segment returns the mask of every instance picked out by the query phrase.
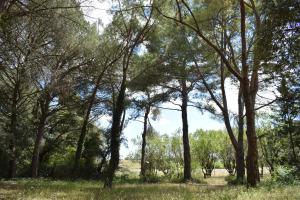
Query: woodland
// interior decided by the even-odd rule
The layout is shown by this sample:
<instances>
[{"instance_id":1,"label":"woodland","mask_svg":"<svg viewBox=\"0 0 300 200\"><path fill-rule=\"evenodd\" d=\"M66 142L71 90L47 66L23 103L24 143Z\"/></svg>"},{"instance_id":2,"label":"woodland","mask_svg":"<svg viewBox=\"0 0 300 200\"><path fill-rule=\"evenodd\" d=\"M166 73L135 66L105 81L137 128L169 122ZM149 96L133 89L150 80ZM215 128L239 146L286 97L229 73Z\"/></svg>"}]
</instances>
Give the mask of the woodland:
<instances>
[{"instance_id":1,"label":"woodland","mask_svg":"<svg viewBox=\"0 0 300 200\"><path fill-rule=\"evenodd\" d=\"M105 10L112 20L104 26L100 17L95 24L88 21L89 16L84 10L90 7L99 11L88 0L0 0L0 199L186 199L300 199L300 0L99 0L99 5L110 2L112 6ZM201 121L204 113L224 124L224 130L217 129L190 131L188 118L190 106L198 110L197 120ZM175 133L163 133L152 125L153 121L159 121L161 112L165 109L172 109L180 114L180 127ZM129 143L123 131L133 121L138 121L144 125L132 142L136 146L125 159L121 159L120 147ZM232 102L232 89L238 94ZM174 105L168 108L164 105Z\"/></svg>"}]
</instances>

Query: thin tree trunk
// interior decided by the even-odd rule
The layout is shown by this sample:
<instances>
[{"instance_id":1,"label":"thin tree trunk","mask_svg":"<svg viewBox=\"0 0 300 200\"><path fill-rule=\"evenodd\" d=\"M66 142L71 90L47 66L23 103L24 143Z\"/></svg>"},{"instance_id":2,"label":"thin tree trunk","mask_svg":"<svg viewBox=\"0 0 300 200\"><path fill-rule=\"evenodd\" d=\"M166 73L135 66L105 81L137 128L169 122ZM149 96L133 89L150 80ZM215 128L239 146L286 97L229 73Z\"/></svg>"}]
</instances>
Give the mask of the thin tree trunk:
<instances>
[{"instance_id":1,"label":"thin tree trunk","mask_svg":"<svg viewBox=\"0 0 300 200\"><path fill-rule=\"evenodd\" d=\"M72 170L72 174L75 175L78 168L80 159L81 157L83 145L86 135L88 123L89 121L90 115L94 102L98 88L100 83L101 77L99 76L97 80L96 84L91 96L90 97L88 106L83 122L79 138L77 144L73 168Z\"/></svg>"},{"instance_id":2,"label":"thin tree trunk","mask_svg":"<svg viewBox=\"0 0 300 200\"><path fill-rule=\"evenodd\" d=\"M182 93L181 91L182 99L181 111L182 115L182 131L183 135L182 137L183 141L184 167L184 175L183 180L185 181L189 181L192 179L191 174L191 164L190 147L189 143L188 126L187 109L188 97L188 93L187 89L186 82L185 80L182 80Z\"/></svg>"},{"instance_id":3,"label":"thin tree trunk","mask_svg":"<svg viewBox=\"0 0 300 200\"><path fill-rule=\"evenodd\" d=\"M17 102L19 86L19 82L17 81L15 86L14 88L12 100L10 123L10 129L11 133L10 138L10 143L9 148L10 154L8 162L8 172L7 176L9 179L14 177L16 174L16 149L15 142L17 134Z\"/></svg>"},{"instance_id":4,"label":"thin tree trunk","mask_svg":"<svg viewBox=\"0 0 300 200\"><path fill-rule=\"evenodd\" d=\"M144 121L144 127L142 137L142 142L141 159L141 169L140 174L143 179L145 176L145 170L146 172L145 165L145 156L146 140L148 124L148 117L150 110L150 106L147 106L145 110Z\"/></svg>"},{"instance_id":5,"label":"thin tree trunk","mask_svg":"<svg viewBox=\"0 0 300 200\"><path fill-rule=\"evenodd\" d=\"M224 62L221 58L221 87L223 103L223 110L222 110L224 118L225 125L230 138L231 142L233 145L235 152L235 157L237 176L237 180L242 182L244 178L245 170L244 159L243 138L243 111L244 105L242 99L241 87L239 88L238 105L239 113L239 117L238 121L239 129L238 138L235 137L231 126L230 121L228 109L226 93L225 88L225 69ZM227 44L226 35L226 28L222 33L221 40L222 47L222 51L226 56L226 48ZM224 22L224 18L222 18L223 24Z\"/></svg>"},{"instance_id":6,"label":"thin tree trunk","mask_svg":"<svg viewBox=\"0 0 300 200\"><path fill-rule=\"evenodd\" d=\"M39 158L41 142L44 134L44 130L46 119L47 117L44 115L42 115L40 119L37 131L37 133L35 141L33 153L32 157L31 168L31 177L35 178L36 177L38 176L38 172Z\"/></svg>"},{"instance_id":7,"label":"thin tree trunk","mask_svg":"<svg viewBox=\"0 0 300 200\"><path fill-rule=\"evenodd\" d=\"M264 175L264 165L262 161L261 166L261 173L260 174L262 178Z\"/></svg>"},{"instance_id":8,"label":"thin tree trunk","mask_svg":"<svg viewBox=\"0 0 300 200\"><path fill-rule=\"evenodd\" d=\"M39 103L41 111L41 115L39 119L35 141L32 157L31 166L31 177L38 177L39 156L41 148L41 144L44 134L44 130L49 112L50 96L47 94L45 94L45 96L40 97L45 99L40 99Z\"/></svg>"},{"instance_id":9,"label":"thin tree trunk","mask_svg":"<svg viewBox=\"0 0 300 200\"><path fill-rule=\"evenodd\" d=\"M297 159L297 155L295 149L295 142L294 144L293 134L291 129L292 125L290 124L292 124L291 120L289 120L288 125L288 133L290 142L290 146L292 153L292 158L291 162L292 164L296 164L298 163Z\"/></svg>"},{"instance_id":10,"label":"thin tree trunk","mask_svg":"<svg viewBox=\"0 0 300 200\"><path fill-rule=\"evenodd\" d=\"M99 164L97 168L98 173L101 177L103 170L103 168L107 161L106 158L108 154L108 152L105 152L102 156L101 162Z\"/></svg>"},{"instance_id":11,"label":"thin tree trunk","mask_svg":"<svg viewBox=\"0 0 300 200\"><path fill-rule=\"evenodd\" d=\"M241 85L239 89L238 100L238 144L236 154L236 165L237 179L239 182L243 182L245 174L245 169L244 150L244 143L243 139L244 133L244 121L243 117L244 113L244 105Z\"/></svg>"},{"instance_id":12,"label":"thin tree trunk","mask_svg":"<svg viewBox=\"0 0 300 200\"><path fill-rule=\"evenodd\" d=\"M126 87L126 80L127 76L126 74L127 72L125 68L123 71L123 77L121 85L115 108L113 112L113 118L111 132L110 148L111 152L111 160L110 158L108 169L106 173L106 177L104 181L104 187L107 188L111 188L114 175L119 163L119 151L120 145L121 119L124 108L124 103Z\"/></svg>"},{"instance_id":13,"label":"thin tree trunk","mask_svg":"<svg viewBox=\"0 0 300 200\"><path fill-rule=\"evenodd\" d=\"M10 179L15 177L16 173L16 159L17 158L13 157L9 159L8 166L8 173L7 178Z\"/></svg>"}]
</instances>

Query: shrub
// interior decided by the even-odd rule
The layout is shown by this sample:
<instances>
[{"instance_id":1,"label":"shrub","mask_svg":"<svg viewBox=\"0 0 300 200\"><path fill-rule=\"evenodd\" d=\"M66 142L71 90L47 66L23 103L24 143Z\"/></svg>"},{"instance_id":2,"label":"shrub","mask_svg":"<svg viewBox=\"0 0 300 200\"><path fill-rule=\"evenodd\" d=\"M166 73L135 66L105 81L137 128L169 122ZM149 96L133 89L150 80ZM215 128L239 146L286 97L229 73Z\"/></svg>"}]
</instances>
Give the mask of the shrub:
<instances>
[{"instance_id":1,"label":"shrub","mask_svg":"<svg viewBox=\"0 0 300 200\"><path fill-rule=\"evenodd\" d=\"M241 179L237 179L236 176L232 175L230 175L226 177L225 180L230 185L241 185L246 184L246 179L242 180Z\"/></svg>"},{"instance_id":2,"label":"shrub","mask_svg":"<svg viewBox=\"0 0 300 200\"><path fill-rule=\"evenodd\" d=\"M156 183L160 182L160 178L158 174L152 171L146 171L146 173L144 177L143 178L143 182L152 183Z\"/></svg>"},{"instance_id":3,"label":"shrub","mask_svg":"<svg viewBox=\"0 0 300 200\"><path fill-rule=\"evenodd\" d=\"M277 166L272 174L272 180L276 182L283 183L293 184L294 183L298 181L299 181L299 172L296 167L280 166Z\"/></svg>"}]
</instances>

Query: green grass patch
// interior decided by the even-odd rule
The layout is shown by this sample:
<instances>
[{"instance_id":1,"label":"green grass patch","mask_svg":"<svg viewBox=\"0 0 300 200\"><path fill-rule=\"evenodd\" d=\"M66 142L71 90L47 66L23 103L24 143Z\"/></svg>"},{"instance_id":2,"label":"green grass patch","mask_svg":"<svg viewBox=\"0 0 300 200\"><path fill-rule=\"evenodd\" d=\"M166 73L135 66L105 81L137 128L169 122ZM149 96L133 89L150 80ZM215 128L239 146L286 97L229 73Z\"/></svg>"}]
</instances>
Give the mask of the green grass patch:
<instances>
[{"instance_id":1,"label":"green grass patch","mask_svg":"<svg viewBox=\"0 0 300 200\"><path fill-rule=\"evenodd\" d=\"M148 200L157 199L161 200L178 199L200 199L204 200L208 199L229 200L233 199L242 200L267 200L271 199L280 200L296 200L300 199L300 185L288 185L266 184L262 184L255 188L248 189L244 186L230 186L217 184L215 185L209 183L213 183L217 180L208 180L208 184L173 184L169 183L149 184L135 183L133 180L131 184L123 182L118 183L118 179L113 189L103 189L101 181L58 181L46 179L17 179L10 181L0 181L0 199L37 199L41 200L46 199L64 199L68 200L79 199L88 199L101 200L110 199L115 200L122 199L134 200L143 199Z\"/></svg>"}]
</instances>

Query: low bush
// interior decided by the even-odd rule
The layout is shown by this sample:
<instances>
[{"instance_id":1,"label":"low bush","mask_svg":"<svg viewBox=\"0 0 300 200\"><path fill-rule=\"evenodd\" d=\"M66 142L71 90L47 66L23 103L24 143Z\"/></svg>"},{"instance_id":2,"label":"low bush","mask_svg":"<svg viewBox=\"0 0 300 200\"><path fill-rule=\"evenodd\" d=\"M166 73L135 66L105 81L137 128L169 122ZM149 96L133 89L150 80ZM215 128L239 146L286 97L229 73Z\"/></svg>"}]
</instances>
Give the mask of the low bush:
<instances>
[{"instance_id":1,"label":"low bush","mask_svg":"<svg viewBox=\"0 0 300 200\"><path fill-rule=\"evenodd\" d=\"M277 166L272 174L272 181L280 183L289 184L293 184L297 182L300 182L300 175L299 171L296 167L284 166Z\"/></svg>"}]
</instances>

